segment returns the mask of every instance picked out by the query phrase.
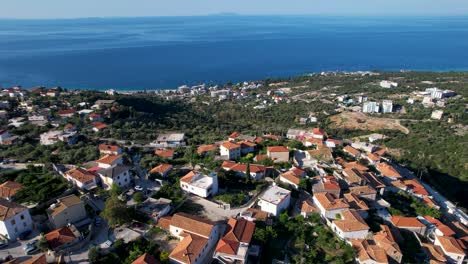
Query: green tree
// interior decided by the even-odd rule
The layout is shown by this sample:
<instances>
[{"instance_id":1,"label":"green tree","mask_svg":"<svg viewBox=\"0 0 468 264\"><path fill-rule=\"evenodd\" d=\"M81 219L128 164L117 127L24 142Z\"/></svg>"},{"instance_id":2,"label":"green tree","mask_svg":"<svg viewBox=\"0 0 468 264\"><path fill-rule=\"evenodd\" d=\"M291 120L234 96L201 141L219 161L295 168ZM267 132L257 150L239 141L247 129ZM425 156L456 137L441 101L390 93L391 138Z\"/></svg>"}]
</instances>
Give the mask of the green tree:
<instances>
[{"instance_id":1,"label":"green tree","mask_svg":"<svg viewBox=\"0 0 468 264\"><path fill-rule=\"evenodd\" d=\"M107 199L104 210L101 212L101 216L105 219L106 219L109 225L111 226L115 226L123 224L128 222L131 220L129 216L129 211L125 204L125 203L120 200L115 196L111 196L111 197Z\"/></svg>"},{"instance_id":2,"label":"green tree","mask_svg":"<svg viewBox=\"0 0 468 264\"><path fill-rule=\"evenodd\" d=\"M141 205L139 204L143 203L144 199L144 195L140 192L138 192L134 194L133 196L133 200L137 205Z\"/></svg>"},{"instance_id":3,"label":"green tree","mask_svg":"<svg viewBox=\"0 0 468 264\"><path fill-rule=\"evenodd\" d=\"M115 197L119 196L122 192L122 190L117 184L113 183L111 186L111 187L109 191L110 195Z\"/></svg>"},{"instance_id":4,"label":"green tree","mask_svg":"<svg viewBox=\"0 0 468 264\"><path fill-rule=\"evenodd\" d=\"M100 252L98 247L94 246L90 248L88 254L88 258L90 262L91 263L95 263L99 260L100 256Z\"/></svg>"}]
</instances>

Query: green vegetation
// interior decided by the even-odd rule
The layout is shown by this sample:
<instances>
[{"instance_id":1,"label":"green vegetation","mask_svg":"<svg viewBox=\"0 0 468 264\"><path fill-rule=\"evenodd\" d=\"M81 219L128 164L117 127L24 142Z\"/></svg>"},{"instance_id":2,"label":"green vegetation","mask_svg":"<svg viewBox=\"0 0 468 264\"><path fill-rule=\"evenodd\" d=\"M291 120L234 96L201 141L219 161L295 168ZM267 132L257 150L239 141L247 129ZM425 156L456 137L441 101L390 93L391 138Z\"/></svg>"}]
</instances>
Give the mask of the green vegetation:
<instances>
[{"instance_id":1,"label":"green vegetation","mask_svg":"<svg viewBox=\"0 0 468 264\"><path fill-rule=\"evenodd\" d=\"M130 264L139 257L145 253L149 254L160 260L163 264L168 263L167 253L164 251L159 251L159 246L155 242L151 242L142 238L137 240L130 242L126 244L121 240L117 240L114 244L112 249L110 253L105 254L99 251L99 249L95 248L90 249L89 254L89 258L92 264Z\"/></svg>"},{"instance_id":2,"label":"green vegetation","mask_svg":"<svg viewBox=\"0 0 468 264\"><path fill-rule=\"evenodd\" d=\"M392 215L398 215L414 217L419 216L431 216L435 218L441 218L441 212L435 208L429 207L425 205L416 198L402 191L397 192L399 193L388 193L384 198L393 206L388 209Z\"/></svg>"},{"instance_id":3,"label":"green vegetation","mask_svg":"<svg viewBox=\"0 0 468 264\"><path fill-rule=\"evenodd\" d=\"M249 196L243 193L239 193L235 194L224 194L215 196L214 199L217 200L223 201L223 202L231 205L232 206L239 206L245 203L249 197Z\"/></svg>"},{"instance_id":4,"label":"green vegetation","mask_svg":"<svg viewBox=\"0 0 468 264\"><path fill-rule=\"evenodd\" d=\"M55 175L45 167L35 167L31 166L27 169L22 171L6 172L0 172L0 181L3 182L9 180L15 181L23 184L24 188L17 193L14 198L15 201L21 203L40 203L45 202L58 196L64 192L67 188L68 184L62 177Z\"/></svg>"}]
</instances>

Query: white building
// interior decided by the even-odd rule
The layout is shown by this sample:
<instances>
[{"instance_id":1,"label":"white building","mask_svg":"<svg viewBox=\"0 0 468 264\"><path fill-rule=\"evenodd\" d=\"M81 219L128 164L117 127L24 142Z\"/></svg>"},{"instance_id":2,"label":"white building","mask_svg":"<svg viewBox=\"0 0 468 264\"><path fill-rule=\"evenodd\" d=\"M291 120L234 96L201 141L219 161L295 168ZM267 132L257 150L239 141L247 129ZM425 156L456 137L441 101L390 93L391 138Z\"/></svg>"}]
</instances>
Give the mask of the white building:
<instances>
[{"instance_id":1,"label":"white building","mask_svg":"<svg viewBox=\"0 0 468 264\"><path fill-rule=\"evenodd\" d=\"M248 255L249 247L255 228L255 223L242 218L238 219L230 218L228 221L228 226L224 236L220 239L215 249L214 258L220 260L221 263L233 263L242 264L247 263L247 259Z\"/></svg>"},{"instance_id":2,"label":"white building","mask_svg":"<svg viewBox=\"0 0 468 264\"><path fill-rule=\"evenodd\" d=\"M210 175L204 175L197 172L192 171L180 179L180 187L185 191L205 198L210 196L214 196L218 191L218 179L216 173L210 173Z\"/></svg>"},{"instance_id":3,"label":"white building","mask_svg":"<svg viewBox=\"0 0 468 264\"><path fill-rule=\"evenodd\" d=\"M435 239L434 244L441 247L444 254L448 259L449 263L451 263L462 264L464 259L466 255L462 245L463 242L452 237L440 236L435 236Z\"/></svg>"},{"instance_id":4,"label":"white building","mask_svg":"<svg viewBox=\"0 0 468 264\"><path fill-rule=\"evenodd\" d=\"M313 199L314 203L318 208L320 210L320 214L324 217L330 219L336 219L342 212L350 207L348 203L344 200L339 198L332 193L324 192L314 193Z\"/></svg>"},{"instance_id":5,"label":"white building","mask_svg":"<svg viewBox=\"0 0 468 264\"><path fill-rule=\"evenodd\" d=\"M185 134L183 133L171 133L169 134L160 134L156 140L157 141L151 144L153 144L159 147L169 148L170 147L177 147L184 146L186 145L185 140Z\"/></svg>"},{"instance_id":6,"label":"white building","mask_svg":"<svg viewBox=\"0 0 468 264\"><path fill-rule=\"evenodd\" d=\"M33 223L28 208L13 202L0 198L0 234L13 241L22 233L33 229Z\"/></svg>"},{"instance_id":7,"label":"white building","mask_svg":"<svg viewBox=\"0 0 468 264\"><path fill-rule=\"evenodd\" d=\"M160 221L164 221L168 227L168 230L172 236L177 237L180 241L176 247L172 251L169 256L170 262L176 264L195 264L210 263L211 261L213 249L218 241L220 234L219 226L208 220L182 213L177 213L171 217L159 219Z\"/></svg>"},{"instance_id":8,"label":"white building","mask_svg":"<svg viewBox=\"0 0 468 264\"><path fill-rule=\"evenodd\" d=\"M155 199L150 197L146 200L140 205L139 210L141 211L156 222L162 217L166 215L171 211L172 205L172 201L169 199L163 198Z\"/></svg>"},{"instance_id":9,"label":"white building","mask_svg":"<svg viewBox=\"0 0 468 264\"><path fill-rule=\"evenodd\" d=\"M66 180L70 182L74 185L81 189L85 190L89 190L93 189L97 187L97 176L93 173L86 170L78 167L79 168L72 169L64 173L64 176Z\"/></svg>"},{"instance_id":10,"label":"white building","mask_svg":"<svg viewBox=\"0 0 468 264\"><path fill-rule=\"evenodd\" d=\"M378 113L379 111L379 104L380 103L371 101L367 101L363 103L363 105L362 112L367 113Z\"/></svg>"},{"instance_id":11,"label":"white building","mask_svg":"<svg viewBox=\"0 0 468 264\"><path fill-rule=\"evenodd\" d=\"M226 156L228 159L233 160L237 159L241 157L241 145L238 144L233 142L227 141L220 145L220 155L222 156Z\"/></svg>"},{"instance_id":12,"label":"white building","mask_svg":"<svg viewBox=\"0 0 468 264\"><path fill-rule=\"evenodd\" d=\"M441 119L443 115L443 111L441 110L434 110L431 114L431 119L439 120Z\"/></svg>"},{"instance_id":13,"label":"white building","mask_svg":"<svg viewBox=\"0 0 468 264\"><path fill-rule=\"evenodd\" d=\"M40 135L40 144L43 145L51 145L56 143L60 141L62 141L71 145L76 143L78 135L76 131L71 132L67 132L58 130L53 130L55 131L49 131L44 133Z\"/></svg>"},{"instance_id":14,"label":"white building","mask_svg":"<svg viewBox=\"0 0 468 264\"><path fill-rule=\"evenodd\" d=\"M383 88L394 88L398 87L398 83L386 80L383 80L380 82L380 86Z\"/></svg>"},{"instance_id":15,"label":"white building","mask_svg":"<svg viewBox=\"0 0 468 264\"><path fill-rule=\"evenodd\" d=\"M356 210L346 210L339 213L340 218L332 221L331 229L341 238L344 239L364 239L368 236L369 232L369 227Z\"/></svg>"},{"instance_id":16,"label":"white building","mask_svg":"<svg viewBox=\"0 0 468 264\"><path fill-rule=\"evenodd\" d=\"M269 213L275 216L279 215L282 211L287 209L290 205L291 193L290 191L277 186L272 186L259 198L258 205L260 206L261 210Z\"/></svg>"},{"instance_id":17,"label":"white building","mask_svg":"<svg viewBox=\"0 0 468 264\"><path fill-rule=\"evenodd\" d=\"M116 184L118 186L123 188L128 186L131 182L131 178L130 167L121 164L117 164L110 167L99 170L97 172L100 177L101 181L102 184L105 189L109 189L113 185L111 184Z\"/></svg>"},{"instance_id":18,"label":"white building","mask_svg":"<svg viewBox=\"0 0 468 264\"><path fill-rule=\"evenodd\" d=\"M392 100L383 100L382 103L382 113L391 113L393 110L393 104Z\"/></svg>"},{"instance_id":19,"label":"white building","mask_svg":"<svg viewBox=\"0 0 468 264\"><path fill-rule=\"evenodd\" d=\"M431 98L435 99L439 99L451 97L456 95L456 93L454 91L450 90L442 90L438 88L434 87L435 88L428 88L424 91L427 93L430 93Z\"/></svg>"}]
</instances>

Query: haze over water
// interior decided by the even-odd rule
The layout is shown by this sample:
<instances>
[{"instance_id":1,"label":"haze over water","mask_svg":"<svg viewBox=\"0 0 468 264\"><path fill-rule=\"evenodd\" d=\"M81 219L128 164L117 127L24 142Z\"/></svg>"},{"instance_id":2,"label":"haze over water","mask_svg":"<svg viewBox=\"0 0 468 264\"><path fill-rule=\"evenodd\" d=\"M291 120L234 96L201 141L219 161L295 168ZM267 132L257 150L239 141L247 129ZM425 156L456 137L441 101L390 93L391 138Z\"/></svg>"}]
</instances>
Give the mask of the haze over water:
<instances>
[{"instance_id":1,"label":"haze over water","mask_svg":"<svg viewBox=\"0 0 468 264\"><path fill-rule=\"evenodd\" d=\"M419 70L444 71L468 69L468 17L331 17L309 16L207 16L203 17L177 17L47 20L0 20L0 85L6 87L17 84L27 87L43 85L88 89L169 89L184 84L196 84L202 82L220 83L262 79L269 77L287 77L311 72L332 71L381 70Z\"/></svg>"}]
</instances>

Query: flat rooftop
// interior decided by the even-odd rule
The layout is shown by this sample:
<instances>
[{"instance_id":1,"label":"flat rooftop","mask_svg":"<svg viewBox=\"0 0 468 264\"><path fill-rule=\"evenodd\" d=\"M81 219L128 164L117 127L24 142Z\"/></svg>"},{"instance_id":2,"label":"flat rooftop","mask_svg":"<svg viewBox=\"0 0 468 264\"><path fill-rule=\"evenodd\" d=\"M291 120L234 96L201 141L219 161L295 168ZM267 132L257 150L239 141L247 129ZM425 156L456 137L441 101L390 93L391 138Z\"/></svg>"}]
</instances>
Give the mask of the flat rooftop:
<instances>
[{"instance_id":1,"label":"flat rooftop","mask_svg":"<svg viewBox=\"0 0 468 264\"><path fill-rule=\"evenodd\" d=\"M260 199L264 200L270 203L277 204L278 204L286 197L291 193L290 191L280 187L276 186L272 186L262 195Z\"/></svg>"}]
</instances>

